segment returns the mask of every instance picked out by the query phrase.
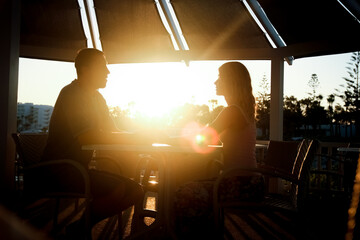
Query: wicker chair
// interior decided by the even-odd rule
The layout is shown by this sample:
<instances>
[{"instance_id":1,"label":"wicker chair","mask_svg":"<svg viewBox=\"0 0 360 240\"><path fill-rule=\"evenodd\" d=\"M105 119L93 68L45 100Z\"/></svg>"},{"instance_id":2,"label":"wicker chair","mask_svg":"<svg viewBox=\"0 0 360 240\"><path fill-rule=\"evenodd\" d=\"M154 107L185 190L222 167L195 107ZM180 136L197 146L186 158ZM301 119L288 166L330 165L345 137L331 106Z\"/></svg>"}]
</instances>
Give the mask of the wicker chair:
<instances>
[{"instance_id":1,"label":"wicker chair","mask_svg":"<svg viewBox=\"0 0 360 240\"><path fill-rule=\"evenodd\" d=\"M86 169L79 163L75 161L67 159L57 160L45 162L40 162L41 156L47 141L47 134L26 134L14 133L12 136L15 143L17 152L16 165L17 184L20 195L18 207L18 214L22 216L26 215L26 210L36 201L40 199L55 199L56 202L53 216L53 225L50 234L55 237L59 232L58 216L59 214L60 199L67 198L76 199L75 204L75 211L71 214L74 215L85 207L84 213L88 230L87 232L90 232L89 212L89 204L91 200L89 177ZM83 182L83 188L81 192L65 192L50 188L45 188L41 187L42 183L50 180L47 179L42 179L39 175L52 169L61 167L72 170L76 175L79 181ZM78 205L77 198L81 198L85 199L80 208ZM67 218L65 220L71 221L71 219Z\"/></svg>"},{"instance_id":2,"label":"wicker chair","mask_svg":"<svg viewBox=\"0 0 360 240\"><path fill-rule=\"evenodd\" d=\"M273 211L275 210L297 212L302 206L302 201L307 190L307 186L309 171L309 166L315 143L311 140L304 140L300 142L292 142L270 141L265 161L256 168L250 169L238 168L225 171L218 177L214 187L213 198L213 206L215 225L219 234L223 237L224 231L224 211L231 211L231 209L240 209L262 211ZM273 178L277 178L287 182L289 184L286 192L281 194L267 191L263 200L257 202L237 201L222 201L219 195L219 187L224 178L249 174L249 172L265 176L266 180Z\"/></svg>"}]
</instances>

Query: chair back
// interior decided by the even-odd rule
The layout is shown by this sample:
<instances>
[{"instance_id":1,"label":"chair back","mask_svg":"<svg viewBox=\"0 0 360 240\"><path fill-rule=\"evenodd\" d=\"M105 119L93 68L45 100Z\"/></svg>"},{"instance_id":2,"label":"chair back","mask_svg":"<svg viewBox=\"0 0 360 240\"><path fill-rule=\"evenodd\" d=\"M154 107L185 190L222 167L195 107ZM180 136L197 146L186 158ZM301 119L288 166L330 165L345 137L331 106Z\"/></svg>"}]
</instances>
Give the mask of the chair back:
<instances>
[{"instance_id":1,"label":"chair back","mask_svg":"<svg viewBox=\"0 0 360 240\"><path fill-rule=\"evenodd\" d=\"M292 174L299 180L304 177L303 173L308 173L310 169L310 162L314 153L315 148L314 147L314 140L313 140L306 139L301 141L294 165L293 164Z\"/></svg>"},{"instance_id":2,"label":"chair back","mask_svg":"<svg viewBox=\"0 0 360 240\"><path fill-rule=\"evenodd\" d=\"M290 174L294 170L294 166L296 162L298 153L299 146L301 145L301 142L289 141L280 141L270 140L267 152L264 160L260 167L271 168L281 172Z\"/></svg>"},{"instance_id":3,"label":"chair back","mask_svg":"<svg viewBox=\"0 0 360 240\"><path fill-rule=\"evenodd\" d=\"M288 199L292 202L293 206L299 207L299 202L302 202L308 191L307 186L310 170L310 166L313 155L315 149L313 140L305 139L300 142L290 141L276 141L270 140L268 150L263 165L260 165L260 167L270 169L280 173L296 181L288 184L285 188L283 194L284 194L290 198Z\"/></svg>"},{"instance_id":4,"label":"chair back","mask_svg":"<svg viewBox=\"0 0 360 240\"><path fill-rule=\"evenodd\" d=\"M304 201L308 193L308 186L310 173L310 169L311 163L313 159L316 148L316 141L307 139L306 139L301 142L294 166L292 173L295 179L297 179L299 184L291 184L290 192L290 196L294 206L297 206L297 209L300 210L303 208Z\"/></svg>"},{"instance_id":5,"label":"chair back","mask_svg":"<svg viewBox=\"0 0 360 240\"><path fill-rule=\"evenodd\" d=\"M13 134L12 135L13 139L16 145L16 149L18 156L19 165L25 168L26 168L40 162L43 152L47 142L48 134L44 133L30 133L15 133Z\"/></svg>"}]
</instances>

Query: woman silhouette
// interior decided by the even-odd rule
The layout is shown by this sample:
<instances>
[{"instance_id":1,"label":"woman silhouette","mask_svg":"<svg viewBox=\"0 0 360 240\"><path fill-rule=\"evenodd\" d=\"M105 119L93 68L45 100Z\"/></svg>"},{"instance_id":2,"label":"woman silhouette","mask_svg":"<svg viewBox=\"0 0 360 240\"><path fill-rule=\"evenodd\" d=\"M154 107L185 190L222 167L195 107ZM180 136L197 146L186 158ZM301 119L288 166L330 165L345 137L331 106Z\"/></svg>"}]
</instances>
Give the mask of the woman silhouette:
<instances>
[{"instance_id":1,"label":"woman silhouette","mask_svg":"<svg viewBox=\"0 0 360 240\"><path fill-rule=\"evenodd\" d=\"M252 92L251 79L247 68L239 62L229 62L222 65L219 69L219 78L215 81L216 89L216 94L224 96L228 106L224 108L213 122L208 127L214 129L218 133L223 144L223 170L225 170L237 167L252 168L256 167L255 149L256 139L255 112L255 100ZM189 182L181 186L177 189L174 202L174 206L176 230L179 234L179 238L191 238L204 237L204 233L210 233L211 225L213 223L212 208L212 196L215 179L204 180ZM226 179L221 185L221 196L224 198L254 200L262 200L264 186L262 177L249 173L249 175L243 176L239 176Z\"/></svg>"}]
</instances>

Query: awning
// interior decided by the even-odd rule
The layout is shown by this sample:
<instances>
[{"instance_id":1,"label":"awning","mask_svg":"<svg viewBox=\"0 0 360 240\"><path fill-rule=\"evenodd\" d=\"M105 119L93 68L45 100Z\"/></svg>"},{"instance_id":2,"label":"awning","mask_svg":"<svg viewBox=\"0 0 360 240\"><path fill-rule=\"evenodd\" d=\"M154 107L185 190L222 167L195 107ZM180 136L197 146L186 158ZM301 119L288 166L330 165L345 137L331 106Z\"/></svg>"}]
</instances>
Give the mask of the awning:
<instances>
[{"instance_id":1,"label":"awning","mask_svg":"<svg viewBox=\"0 0 360 240\"><path fill-rule=\"evenodd\" d=\"M174 0L170 2L166 0L133 0L129 1L109 0L94 0L95 10L102 47L110 63L153 62L159 62L189 60L231 60L254 59L261 60L292 56L296 58L350 52L360 50L360 25L359 21L360 11L360 3L354 0L331 1L320 0L316 1L308 0L299 1L277 0L249 0L245 1L235 0ZM86 47L86 39L82 25L78 1L74 0L22 0L20 57L72 61L78 49ZM158 8L160 3L172 7L189 50L175 50L171 38L160 17ZM258 22L263 22L275 30L273 36L283 40L284 46L275 46L269 43L267 31L259 27ZM254 20L254 15L259 17L260 21ZM256 14L251 14L251 10Z\"/></svg>"},{"instance_id":2,"label":"awning","mask_svg":"<svg viewBox=\"0 0 360 240\"><path fill-rule=\"evenodd\" d=\"M73 61L78 50L87 46L87 42L82 25L78 2L73 0L53 0L49 1L41 0L21 0L21 23L20 46L20 57L26 57L40 59L67 61Z\"/></svg>"}]
</instances>

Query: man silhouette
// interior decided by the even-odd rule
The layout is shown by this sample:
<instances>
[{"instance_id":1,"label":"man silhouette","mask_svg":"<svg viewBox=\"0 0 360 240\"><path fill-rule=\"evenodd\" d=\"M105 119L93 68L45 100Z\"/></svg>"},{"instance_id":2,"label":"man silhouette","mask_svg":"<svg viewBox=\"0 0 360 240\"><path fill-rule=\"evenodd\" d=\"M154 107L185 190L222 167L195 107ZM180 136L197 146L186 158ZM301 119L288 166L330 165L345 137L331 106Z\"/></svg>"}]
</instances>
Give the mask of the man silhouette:
<instances>
[{"instance_id":1,"label":"man silhouette","mask_svg":"<svg viewBox=\"0 0 360 240\"><path fill-rule=\"evenodd\" d=\"M60 159L71 159L80 163L87 169L92 156L92 152L81 150L82 145L94 143L132 143L141 140L134 135L122 133L114 133L119 131L110 117L108 108L105 100L102 95L98 92L98 88L105 88L109 71L107 67L107 62L104 53L96 49L87 48L79 51L75 59L75 66L77 73L77 78L62 89L56 101L50 122L47 146L44 151L43 160L48 161ZM95 170L88 170L90 178L90 188L93 199L91 203L90 211L91 219L91 226L105 218L120 213L125 209L142 199L143 195L142 187L137 183L127 178L109 173ZM77 185L76 177L72 173L65 168L55 169L58 176L63 176L60 181L60 188L73 190L81 189L81 184ZM87 236L81 236L81 231L85 223L84 218L70 226L70 230L76 238Z\"/></svg>"}]
</instances>

